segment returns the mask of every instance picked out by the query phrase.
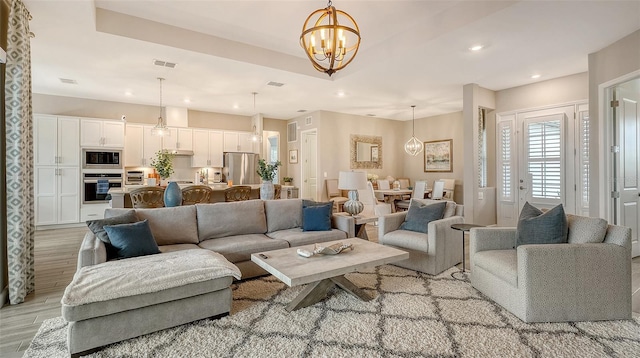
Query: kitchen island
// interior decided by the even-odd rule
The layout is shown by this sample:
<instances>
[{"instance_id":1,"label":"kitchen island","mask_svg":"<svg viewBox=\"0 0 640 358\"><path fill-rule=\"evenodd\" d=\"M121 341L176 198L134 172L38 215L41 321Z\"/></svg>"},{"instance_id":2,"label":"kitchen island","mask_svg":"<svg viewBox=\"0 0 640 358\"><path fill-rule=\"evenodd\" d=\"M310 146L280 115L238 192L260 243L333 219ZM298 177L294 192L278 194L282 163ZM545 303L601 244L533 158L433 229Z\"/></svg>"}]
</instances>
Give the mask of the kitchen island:
<instances>
[{"instance_id":1,"label":"kitchen island","mask_svg":"<svg viewBox=\"0 0 640 358\"><path fill-rule=\"evenodd\" d=\"M144 187L144 185L126 185L121 188L111 188L108 192L111 196L110 204L112 208L132 208L133 206L128 192L134 189ZM210 200L210 203L221 202L225 202L225 191L228 187L226 183L216 183L207 185L213 189L213 193ZM250 199L260 199L260 184L255 184L253 185L247 185L252 187ZM287 188L295 188L292 186L282 186L282 197L287 198ZM178 184L181 189L195 184Z\"/></svg>"}]
</instances>

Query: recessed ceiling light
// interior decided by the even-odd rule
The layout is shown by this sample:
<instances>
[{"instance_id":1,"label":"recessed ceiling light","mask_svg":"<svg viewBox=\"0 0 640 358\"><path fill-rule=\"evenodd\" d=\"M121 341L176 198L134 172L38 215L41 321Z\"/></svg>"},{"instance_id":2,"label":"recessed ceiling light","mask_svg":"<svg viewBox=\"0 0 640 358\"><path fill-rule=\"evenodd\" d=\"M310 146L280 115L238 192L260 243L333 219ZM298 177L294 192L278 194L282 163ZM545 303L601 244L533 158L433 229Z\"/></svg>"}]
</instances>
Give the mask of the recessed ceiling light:
<instances>
[{"instance_id":1,"label":"recessed ceiling light","mask_svg":"<svg viewBox=\"0 0 640 358\"><path fill-rule=\"evenodd\" d=\"M469 50L474 51L479 51L483 49L484 47L483 45L477 44L479 45L475 45L469 48Z\"/></svg>"},{"instance_id":2,"label":"recessed ceiling light","mask_svg":"<svg viewBox=\"0 0 640 358\"><path fill-rule=\"evenodd\" d=\"M541 75L539 74L533 74L535 75L531 75L531 79L537 79L541 77Z\"/></svg>"},{"instance_id":3,"label":"recessed ceiling light","mask_svg":"<svg viewBox=\"0 0 640 358\"><path fill-rule=\"evenodd\" d=\"M235 109L239 109L239 105L237 104L233 104L233 108Z\"/></svg>"},{"instance_id":4,"label":"recessed ceiling light","mask_svg":"<svg viewBox=\"0 0 640 358\"><path fill-rule=\"evenodd\" d=\"M130 91L126 91L123 93L127 96L131 96L134 94Z\"/></svg>"},{"instance_id":5,"label":"recessed ceiling light","mask_svg":"<svg viewBox=\"0 0 640 358\"><path fill-rule=\"evenodd\" d=\"M185 98L184 101L186 103L191 103L191 100L189 98Z\"/></svg>"},{"instance_id":6,"label":"recessed ceiling light","mask_svg":"<svg viewBox=\"0 0 640 358\"><path fill-rule=\"evenodd\" d=\"M339 97L344 97L346 95L344 91L339 91L335 94Z\"/></svg>"}]
</instances>

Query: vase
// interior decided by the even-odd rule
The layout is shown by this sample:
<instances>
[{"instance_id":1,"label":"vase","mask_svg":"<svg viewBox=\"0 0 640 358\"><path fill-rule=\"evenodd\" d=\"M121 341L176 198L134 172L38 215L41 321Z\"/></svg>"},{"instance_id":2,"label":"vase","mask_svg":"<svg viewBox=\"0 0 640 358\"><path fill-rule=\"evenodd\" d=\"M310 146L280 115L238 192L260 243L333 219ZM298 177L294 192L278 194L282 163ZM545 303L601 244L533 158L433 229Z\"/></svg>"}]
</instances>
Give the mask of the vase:
<instances>
[{"instance_id":1,"label":"vase","mask_svg":"<svg viewBox=\"0 0 640 358\"><path fill-rule=\"evenodd\" d=\"M272 200L274 199L275 189L273 184L272 181L263 181L260 188L260 198L263 200Z\"/></svg>"},{"instance_id":2,"label":"vase","mask_svg":"<svg viewBox=\"0 0 640 358\"><path fill-rule=\"evenodd\" d=\"M180 206L182 202L182 196L181 189L175 181L171 181L168 185L165 190L164 195L164 199L165 207L171 207Z\"/></svg>"}]
</instances>

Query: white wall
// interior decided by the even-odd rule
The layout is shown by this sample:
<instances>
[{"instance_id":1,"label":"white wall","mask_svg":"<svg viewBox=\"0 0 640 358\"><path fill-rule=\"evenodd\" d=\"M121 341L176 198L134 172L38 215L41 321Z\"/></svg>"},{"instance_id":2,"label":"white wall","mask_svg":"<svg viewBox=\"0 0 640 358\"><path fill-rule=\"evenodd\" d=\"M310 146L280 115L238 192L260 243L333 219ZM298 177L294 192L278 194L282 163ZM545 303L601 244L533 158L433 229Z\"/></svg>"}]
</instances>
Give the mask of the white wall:
<instances>
[{"instance_id":1,"label":"white wall","mask_svg":"<svg viewBox=\"0 0 640 358\"><path fill-rule=\"evenodd\" d=\"M527 85L496 91L496 112L500 113L518 110L541 107L578 101L589 99L588 86L588 74L586 72L538 82Z\"/></svg>"}]
</instances>

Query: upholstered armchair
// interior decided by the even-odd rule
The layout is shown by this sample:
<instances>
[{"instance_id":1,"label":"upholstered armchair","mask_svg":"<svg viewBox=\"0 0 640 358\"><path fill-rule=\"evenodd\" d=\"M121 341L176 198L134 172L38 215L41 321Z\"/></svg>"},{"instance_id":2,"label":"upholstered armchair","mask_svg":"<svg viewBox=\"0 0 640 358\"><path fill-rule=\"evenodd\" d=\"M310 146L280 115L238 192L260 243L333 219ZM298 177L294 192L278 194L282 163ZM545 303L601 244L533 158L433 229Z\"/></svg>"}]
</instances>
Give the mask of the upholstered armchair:
<instances>
[{"instance_id":1,"label":"upholstered armchair","mask_svg":"<svg viewBox=\"0 0 640 358\"><path fill-rule=\"evenodd\" d=\"M567 215L568 229L568 243L554 244L527 244L516 246L516 228L492 227L470 229L471 285L525 322L553 322L631 319L631 229L607 224L603 219Z\"/></svg>"},{"instance_id":2,"label":"upholstered armchair","mask_svg":"<svg viewBox=\"0 0 640 358\"><path fill-rule=\"evenodd\" d=\"M379 229L379 243L384 245L394 247L409 252L409 259L393 263L394 265L435 275L461 262L463 244L460 233L450 228L452 224L463 223L463 206L447 200L443 219L428 222L428 234L400 229L401 224L405 221L408 211L398 212L383 216L378 219ZM426 204L441 203L443 202L427 199L414 199Z\"/></svg>"}]
</instances>

